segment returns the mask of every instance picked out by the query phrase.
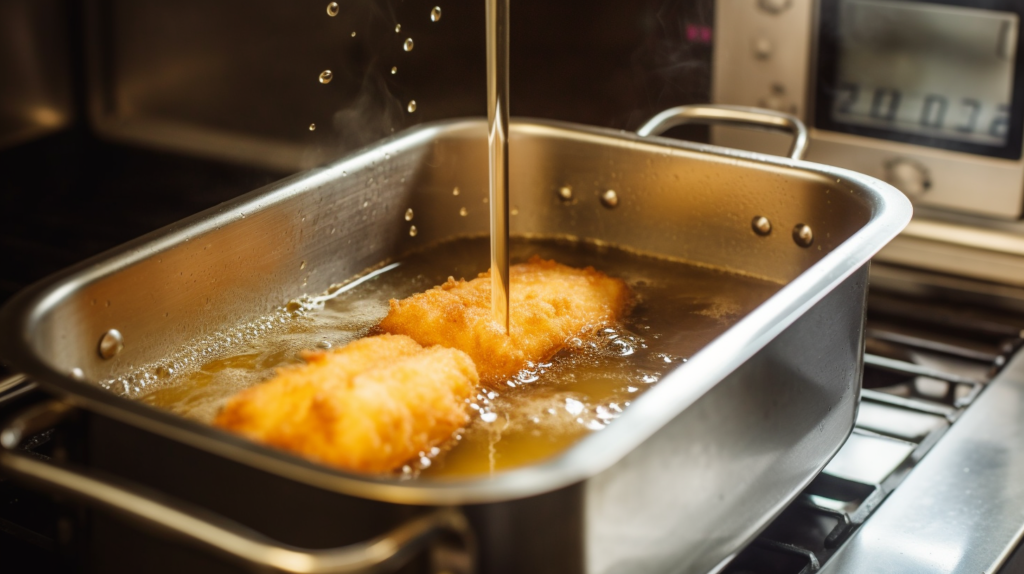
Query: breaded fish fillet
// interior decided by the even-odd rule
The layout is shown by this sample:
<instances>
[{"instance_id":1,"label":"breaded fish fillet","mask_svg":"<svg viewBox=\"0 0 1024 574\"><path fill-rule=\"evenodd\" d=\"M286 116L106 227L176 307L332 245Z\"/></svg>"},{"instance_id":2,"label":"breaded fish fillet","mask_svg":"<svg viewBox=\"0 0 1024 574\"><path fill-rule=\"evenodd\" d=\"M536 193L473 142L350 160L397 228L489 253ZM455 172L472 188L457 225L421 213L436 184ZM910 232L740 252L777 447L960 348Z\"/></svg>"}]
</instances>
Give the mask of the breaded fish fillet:
<instances>
[{"instance_id":1,"label":"breaded fish fillet","mask_svg":"<svg viewBox=\"0 0 1024 574\"><path fill-rule=\"evenodd\" d=\"M482 381L489 384L505 381L524 367L528 361L539 362L551 357L573 336L586 336L615 321L624 313L629 299L629 290L623 281L608 276L591 268L576 269L534 256L528 263L510 266L510 335L506 335L492 319L491 302L491 282L487 272L470 281L449 279L445 284L401 300L391 300L389 313L378 326L384 332L406 335L424 345L438 345L461 350L472 358Z\"/></svg>"},{"instance_id":2,"label":"breaded fish fillet","mask_svg":"<svg viewBox=\"0 0 1024 574\"><path fill-rule=\"evenodd\" d=\"M480 381L471 359L464 352L438 347L424 348L407 336L383 335L358 340L336 350L303 353L306 364L279 369L275 378L234 395L215 419L214 424L270 445L293 451L333 466L354 471L378 473L394 470L420 453L449 440L454 432L469 422L467 398L473 395Z\"/></svg>"}]
</instances>

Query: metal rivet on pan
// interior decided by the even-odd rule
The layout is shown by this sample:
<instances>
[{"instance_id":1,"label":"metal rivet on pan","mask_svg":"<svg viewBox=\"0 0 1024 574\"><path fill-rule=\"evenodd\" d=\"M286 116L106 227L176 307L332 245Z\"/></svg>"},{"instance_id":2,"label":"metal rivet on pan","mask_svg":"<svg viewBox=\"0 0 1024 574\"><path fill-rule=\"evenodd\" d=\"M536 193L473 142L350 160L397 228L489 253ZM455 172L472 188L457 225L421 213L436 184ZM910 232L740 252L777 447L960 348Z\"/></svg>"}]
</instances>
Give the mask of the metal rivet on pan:
<instances>
[{"instance_id":1,"label":"metal rivet on pan","mask_svg":"<svg viewBox=\"0 0 1024 574\"><path fill-rule=\"evenodd\" d=\"M752 219L751 225L753 230L757 235L766 236L770 234L772 230L771 222L765 216L757 216Z\"/></svg>"},{"instance_id":2,"label":"metal rivet on pan","mask_svg":"<svg viewBox=\"0 0 1024 574\"><path fill-rule=\"evenodd\" d=\"M614 208L619 204L619 199L617 193L613 190L608 189L601 196L601 201L604 206L608 208Z\"/></svg>"},{"instance_id":3,"label":"metal rivet on pan","mask_svg":"<svg viewBox=\"0 0 1024 574\"><path fill-rule=\"evenodd\" d=\"M104 359L110 359L119 354L124 347L123 335L117 329L110 329L100 339L98 350L100 357Z\"/></svg>"},{"instance_id":4,"label":"metal rivet on pan","mask_svg":"<svg viewBox=\"0 0 1024 574\"><path fill-rule=\"evenodd\" d=\"M570 201L573 197L573 189L569 186L562 186L557 193L559 198L563 201Z\"/></svg>"},{"instance_id":5,"label":"metal rivet on pan","mask_svg":"<svg viewBox=\"0 0 1024 574\"><path fill-rule=\"evenodd\" d=\"M811 246L814 239L813 232L810 226L801 223L796 225L793 230L793 238L796 244L805 248Z\"/></svg>"}]
</instances>

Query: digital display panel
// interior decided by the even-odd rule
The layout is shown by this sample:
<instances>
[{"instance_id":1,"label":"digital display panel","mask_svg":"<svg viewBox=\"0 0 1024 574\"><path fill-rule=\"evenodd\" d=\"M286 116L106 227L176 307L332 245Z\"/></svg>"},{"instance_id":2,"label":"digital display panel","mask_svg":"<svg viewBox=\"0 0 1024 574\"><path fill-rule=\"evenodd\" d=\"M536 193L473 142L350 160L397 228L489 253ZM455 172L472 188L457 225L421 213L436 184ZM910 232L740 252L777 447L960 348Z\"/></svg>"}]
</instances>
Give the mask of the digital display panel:
<instances>
[{"instance_id":1,"label":"digital display panel","mask_svg":"<svg viewBox=\"0 0 1024 574\"><path fill-rule=\"evenodd\" d=\"M1013 105L1018 77L1019 10L991 10L946 3L879 0L834 0L822 27L822 58L831 68L819 67L819 76L826 80L819 88L816 117L820 127L895 140L1002 157L1020 156L1020 110Z\"/></svg>"}]
</instances>

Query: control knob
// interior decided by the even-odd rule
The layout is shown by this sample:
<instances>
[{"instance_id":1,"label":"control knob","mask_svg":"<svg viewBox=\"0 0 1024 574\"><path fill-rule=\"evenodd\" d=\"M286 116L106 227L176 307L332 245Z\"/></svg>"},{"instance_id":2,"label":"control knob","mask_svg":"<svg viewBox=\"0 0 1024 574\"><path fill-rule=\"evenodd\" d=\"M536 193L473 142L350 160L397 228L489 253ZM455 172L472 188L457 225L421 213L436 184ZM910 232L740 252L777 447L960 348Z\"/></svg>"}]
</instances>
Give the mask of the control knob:
<instances>
[{"instance_id":1,"label":"control knob","mask_svg":"<svg viewBox=\"0 0 1024 574\"><path fill-rule=\"evenodd\" d=\"M921 196L931 188L931 179L927 168L915 160L904 158L895 158L885 163L885 177L886 181L909 196Z\"/></svg>"},{"instance_id":2,"label":"control knob","mask_svg":"<svg viewBox=\"0 0 1024 574\"><path fill-rule=\"evenodd\" d=\"M778 14L784 12L792 6L792 0L759 0L758 5L762 10L771 14Z\"/></svg>"}]
</instances>

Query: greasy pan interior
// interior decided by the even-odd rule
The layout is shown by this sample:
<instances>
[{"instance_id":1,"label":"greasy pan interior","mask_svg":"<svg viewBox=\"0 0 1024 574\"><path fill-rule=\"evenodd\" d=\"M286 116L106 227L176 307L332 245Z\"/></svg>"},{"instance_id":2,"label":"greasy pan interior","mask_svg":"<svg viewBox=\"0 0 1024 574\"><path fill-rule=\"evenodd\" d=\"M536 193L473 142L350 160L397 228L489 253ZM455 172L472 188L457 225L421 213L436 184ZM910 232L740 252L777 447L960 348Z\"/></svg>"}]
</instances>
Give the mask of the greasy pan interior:
<instances>
[{"instance_id":1,"label":"greasy pan interior","mask_svg":"<svg viewBox=\"0 0 1024 574\"><path fill-rule=\"evenodd\" d=\"M452 236L486 233L486 135L483 121L469 120L424 125L328 166L281 181L122 246L33 286L8 303L0 316L0 353L11 365L79 405L204 449L311 484L359 496L408 503L452 503L509 499L549 491L587 478L607 468L679 414L858 268L907 224L910 205L894 188L852 172L781 158L550 122L515 121L511 137L511 197L518 214L510 220L513 234L570 235L745 272L784 283L785 287L636 401L618 421L550 461L486 478L451 481L412 481L356 476L317 465L115 395L92 382L122 375L161 358L196 339L269 312L302 293L315 293L401 254ZM96 351L101 335L113 327L124 335L125 349L113 359L103 361ZM811 247L799 247L791 235L797 223L809 225L815 234ZM769 217L774 229L766 238L751 231L754 216ZM615 189L620 201L614 210L601 205L600 193ZM411 237L403 214L414 208L418 233ZM557 192L570 185L574 199L565 202ZM475 206L466 217L455 217L460 205ZM68 376L75 367L83 370L85 382Z\"/></svg>"}]
</instances>

